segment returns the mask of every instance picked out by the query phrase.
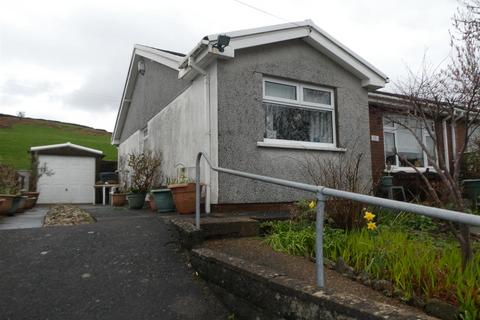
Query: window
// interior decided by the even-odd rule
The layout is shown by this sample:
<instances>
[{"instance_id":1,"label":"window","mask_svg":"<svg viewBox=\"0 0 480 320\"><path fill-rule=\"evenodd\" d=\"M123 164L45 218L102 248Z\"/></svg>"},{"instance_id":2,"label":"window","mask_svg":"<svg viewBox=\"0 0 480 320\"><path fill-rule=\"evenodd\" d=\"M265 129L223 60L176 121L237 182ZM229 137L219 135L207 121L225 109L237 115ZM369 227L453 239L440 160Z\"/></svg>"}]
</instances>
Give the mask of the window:
<instances>
[{"instance_id":1,"label":"window","mask_svg":"<svg viewBox=\"0 0 480 320\"><path fill-rule=\"evenodd\" d=\"M469 132L469 136L470 136L467 147L467 152L474 152L479 150L480 148L480 127L471 125L470 123Z\"/></svg>"},{"instance_id":2,"label":"window","mask_svg":"<svg viewBox=\"0 0 480 320\"><path fill-rule=\"evenodd\" d=\"M427 129L423 126L423 121L419 119L396 116L389 116L384 118L384 140L385 164L391 166L395 169L397 167L410 167L409 163L422 168L430 167L428 163L427 155L423 150L417 139L417 136L427 148L430 154L436 154L433 140L428 133ZM416 132L414 134L403 126L406 126ZM431 127L432 133L434 129L432 122Z\"/></svg>"},{"instance_id":3,"label":"window","mask_svg":"<svg viewBox=\"0 0 480 320\"><path fill-rule=\"evenodd\" d=\"M335 119L333 97L333 90L331 89L301 84L287 81L270 79L264 79L263 94L263 107L265 111L265 125L264 142L277 142L286 141L304 145L313 144L316 146L322 146L335 147Z\"/></svg>"}]
</instances>

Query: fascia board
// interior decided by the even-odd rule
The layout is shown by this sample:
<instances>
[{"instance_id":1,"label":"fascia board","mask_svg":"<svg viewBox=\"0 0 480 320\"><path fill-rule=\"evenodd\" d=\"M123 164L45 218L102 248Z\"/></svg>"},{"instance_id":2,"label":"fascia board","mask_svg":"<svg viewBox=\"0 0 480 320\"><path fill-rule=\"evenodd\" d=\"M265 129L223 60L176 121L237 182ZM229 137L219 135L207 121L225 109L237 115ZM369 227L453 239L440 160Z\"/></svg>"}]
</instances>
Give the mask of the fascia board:
<instances>
[{"instance_id":1,"label":"fascia board","mask_svg":"<svg viewBox=\"0 0 480 320\"><path fill-rule=\"evenodd\" d=\"M171 68L175 70L178 70L179 63L180 59L175 59L169 56L173 56L174 55L166 54L164 55L158 52L151 52L154 50L146 50L142 48L136 48L135 50L135 54L146 58Z\"/></svg>"},{"instance_id":2,"label":"fascia board","mask_svg":"<svg viewBox=\"0 0 480 320\"><path fill-rule=\"evenodd\" d=\"M74 144L67 142L67 143L39 146L29 148L31 152L46 150L62 148L69 147L80 150L86 151L92 153L98 154L102 154L104 153L100 150L90 148Z\"/></svg>"},{"instance_id":3,"label":"fascia board","mask_svg":"<svg viewBox=\"0 0 480 320\"><path fill-rule=\"evenodd\" d=\"M316 31L314 31L304 40L318 50L326 55L362 80L362 86L364 87L379 88L384 87L388 80L375 72L368 66L364 64L364 62L359 60L349 52L340 47L328 38Z\"/></svg>"}]
</instances>

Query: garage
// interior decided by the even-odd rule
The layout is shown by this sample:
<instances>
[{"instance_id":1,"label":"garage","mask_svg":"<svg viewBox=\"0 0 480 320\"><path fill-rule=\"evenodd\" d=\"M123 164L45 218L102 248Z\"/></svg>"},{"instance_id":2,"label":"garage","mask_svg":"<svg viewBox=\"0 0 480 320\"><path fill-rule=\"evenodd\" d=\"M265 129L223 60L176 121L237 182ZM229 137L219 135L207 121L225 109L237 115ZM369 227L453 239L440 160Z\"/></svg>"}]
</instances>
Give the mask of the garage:
<instances>
[{"instance_id":1,"label":"garage","mask_svg":"<svg viewBox=\"0 0 480 320\"><path fill-rule=\"evenodd\" d=\"M93 186L95 182L97 170L100 159L104 156L102 151L85 147L67 142L68 143L31 147L30 150L32 157L37 157L39 166L45 166L48 170L49 174L45 174L40 177L37 184L37 191L40 193L38 203L48 204L55 203L94 203L95 193Z\"/></svg>"}]
</instances>

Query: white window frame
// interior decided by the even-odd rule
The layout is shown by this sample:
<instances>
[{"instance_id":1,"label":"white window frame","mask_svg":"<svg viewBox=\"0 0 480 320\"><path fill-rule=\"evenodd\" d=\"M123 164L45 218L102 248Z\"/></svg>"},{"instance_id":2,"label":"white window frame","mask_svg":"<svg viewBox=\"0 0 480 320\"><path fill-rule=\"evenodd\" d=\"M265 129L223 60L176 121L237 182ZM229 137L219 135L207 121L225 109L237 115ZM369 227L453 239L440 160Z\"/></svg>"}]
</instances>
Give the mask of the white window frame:
<instances>
[{"instance_id":1,"label":"white window frame","mask_svg":"<svg viewBox=\"0 0 480 320\"><path fill-rule=\"evenodd\" d=\"M290 107L296 107L300 109L305 109L325 111L332 111L332 143L315 142L278 139L264 138L262 143L258 143L259 146L275 146L289 148L328 150L336 151L337 145L335 98L334 90L329 88L280 79L268 77L264 77L262 83L262 102L268 102L282 105ZM266 87L265 82L269 82L293 86L296 88L296 100L274 97L266 95ZM331 102L330 105L303 101L303 88L311 89L315 90L326 91L330 93Z\"/></svg>"},{"instance_id":2,"label":"white window frame","mask_svg":"<svg viewBox=\"0 0 480 320\"><path fill-rule=\"evenodd\" d=\"M404 128L394 121L393 123L393 127L385 125L387 121L390 122L389 118L394 119L400 115L388 115L383 117L382 122L383 120L384 148L384 162L386 167L386 162L385 133L389 133L393 134L394 138L395 148L399 147L398 146L398 141L396 131L400 128ZM398 154L395 154L396 165L391 165L391 172L397 172L401 171L406 172L415 172L415 169L409 166L400 166L400 160ZM421 171L426 171L427 167L431 171L435 172L434 166L428 165L429 162L426 153L422 147L423 159L423 165L420 167L415 167ZM422 128L422 141L426 146L426 138L429 137L428 131L426 128ZM438 154L438 150L435 150L435 153Z\"/></svg>"}]
</instances>

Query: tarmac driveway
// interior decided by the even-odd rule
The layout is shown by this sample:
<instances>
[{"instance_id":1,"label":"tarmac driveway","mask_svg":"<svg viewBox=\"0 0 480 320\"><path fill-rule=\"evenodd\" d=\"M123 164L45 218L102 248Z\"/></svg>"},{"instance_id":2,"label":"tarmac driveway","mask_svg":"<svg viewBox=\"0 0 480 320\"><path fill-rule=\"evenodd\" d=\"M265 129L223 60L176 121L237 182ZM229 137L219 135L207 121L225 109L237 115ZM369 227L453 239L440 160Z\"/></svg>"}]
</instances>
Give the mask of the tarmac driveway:
<instances>
[{"instance_id":1,"label":"tarmac driveway","mask_svg":"<svg viewBox=\"0 0 480 320\"><path fill-rule=\"evenodd\" d=\"M107 208L93 210L98 223L82 226L38 228L0 231L0 319L195 319L226 319L230 314L188 266L168 228L158 216L150 214Z\"/></svg>"}]
</instances>

